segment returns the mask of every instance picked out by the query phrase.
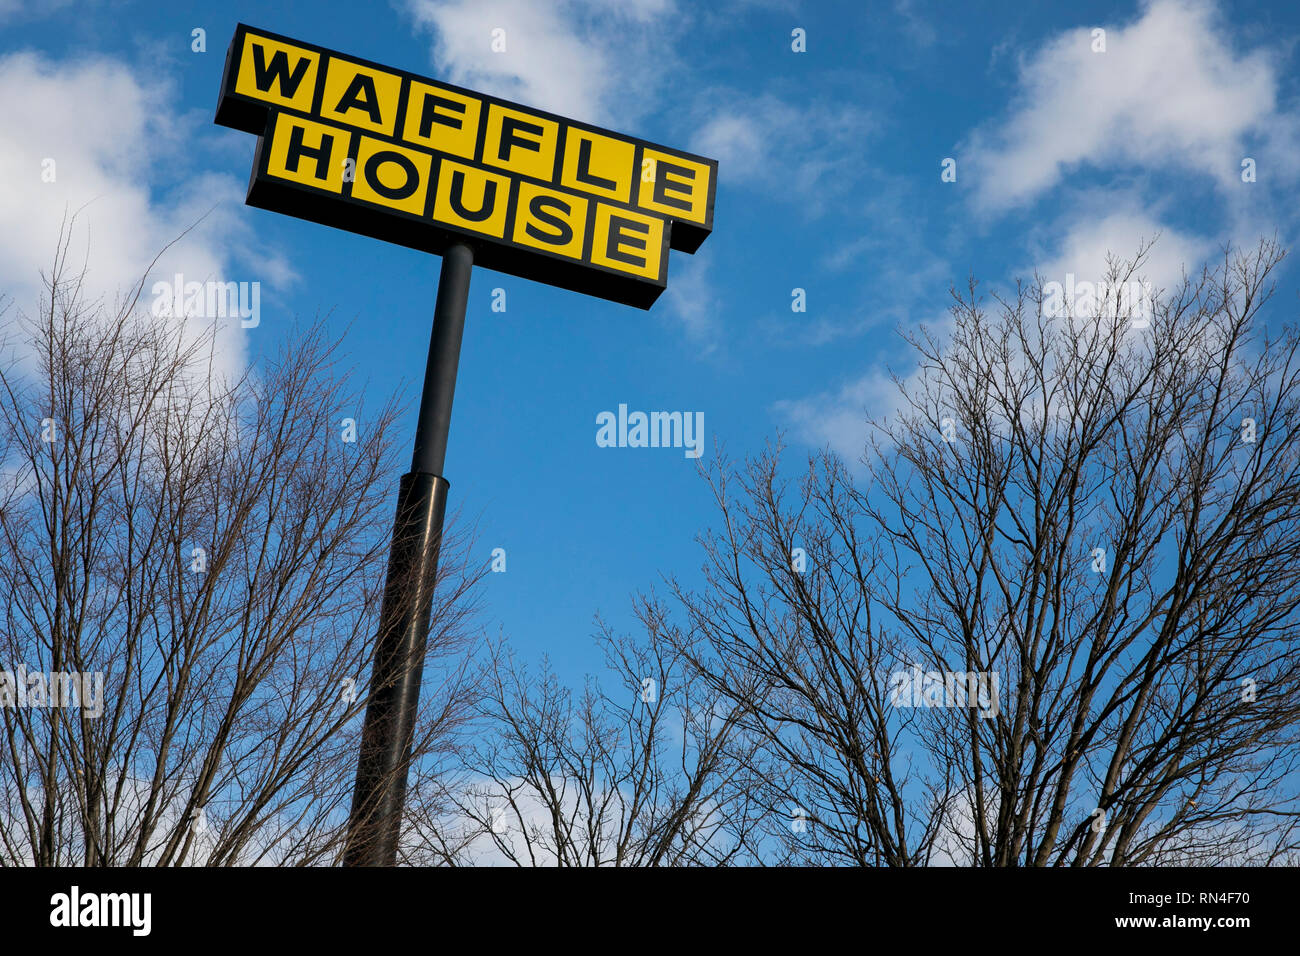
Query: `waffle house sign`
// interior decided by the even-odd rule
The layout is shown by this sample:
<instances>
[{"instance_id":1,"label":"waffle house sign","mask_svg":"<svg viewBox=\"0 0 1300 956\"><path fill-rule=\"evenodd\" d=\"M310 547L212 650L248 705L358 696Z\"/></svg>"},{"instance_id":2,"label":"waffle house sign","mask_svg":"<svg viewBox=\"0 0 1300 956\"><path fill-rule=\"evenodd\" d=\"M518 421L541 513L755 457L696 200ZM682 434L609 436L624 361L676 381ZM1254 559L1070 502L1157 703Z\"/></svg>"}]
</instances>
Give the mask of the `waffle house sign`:
<instances>
[{"instance_id":1,"label":"waffle house sign","mask_svg":"<svg viewBox=\"0 0 1300 956\"><path fill-rule=\"evenodd\" d=\"M666 287L669 248L693 254L712 229L718 162L267 32L239 24L226 58L216 123L259 136L246 203L437 254L457 242L473 245L475 265L647 309Z\"/></svg>"}]
</instances>

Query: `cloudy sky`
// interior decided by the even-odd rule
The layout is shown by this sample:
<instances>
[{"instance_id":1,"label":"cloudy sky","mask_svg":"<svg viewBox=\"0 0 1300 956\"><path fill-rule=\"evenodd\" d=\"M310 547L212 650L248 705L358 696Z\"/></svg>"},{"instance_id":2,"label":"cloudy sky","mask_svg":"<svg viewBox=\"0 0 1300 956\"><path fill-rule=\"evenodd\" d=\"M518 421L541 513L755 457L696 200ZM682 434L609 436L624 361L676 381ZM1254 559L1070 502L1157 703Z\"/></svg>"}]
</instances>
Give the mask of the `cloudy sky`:
<instances>
[{"instance_id":1,"label":"cloudy sky","mask_svg":"<svg viewBox=\"0 0 1300 956\"><path fill-rule=\"evenodd\" d=\"M222 331L222 359L236 369L282 342L296 319L329 313L377 407L396 388L412 399L421 379L439 263L436 257L243 205L255 138L212 123L226 49L237 21L719 159L715 231L694 256L673 252L666 293L649 313L476 269L446 468L454 504L479 521L482 554L504 547L508 571L488 579L488 619L527 654L549 653L564 677L600 669L589 639L595 612L626 623L632 593L671 573L691 581L702 560L693 536L714 519L707 490L681 449L598 448L596 416L619 408L703 413L708 460L717 441L733 456L755 451L780 430L797 450L829 446L852 460L860 454L866 413L888 413L890 371L911 372L898 329L944 326L949 287L973 274L996 290L1039 271L1049 280L1101 278L1107 253L1132 256L1141 241L1160 235L1145 276L1156 288L1171 285L1227 243L1294 235L1300 139L1296 116L1300 11L1290 3L1184 1L1048 4L947 2L686 4L672 0L404 0L383 3L61 3L0 0L0 293L31 311L63 217L75 214L74 244L96 292L110 299L130 285L169 241L194 226L155 266L155 276L260 282L261 324ZM1284 270L1281 308L1294 308L1295 270ZM493 289L505 289L506 312L492 312ZM798 289L807 311L792 311Z\"/></svg>"}]
</instances>

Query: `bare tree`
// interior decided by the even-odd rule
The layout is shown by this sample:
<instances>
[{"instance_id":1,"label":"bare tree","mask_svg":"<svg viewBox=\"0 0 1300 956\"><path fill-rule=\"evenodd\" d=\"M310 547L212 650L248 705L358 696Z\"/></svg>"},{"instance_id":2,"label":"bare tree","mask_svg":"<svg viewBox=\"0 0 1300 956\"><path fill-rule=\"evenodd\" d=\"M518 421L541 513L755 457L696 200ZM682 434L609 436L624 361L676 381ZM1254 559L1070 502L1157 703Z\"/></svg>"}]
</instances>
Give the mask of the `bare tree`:
<instances>
[{"instance_id":1,"label":"bare tree","mask_svg":"<svg viewBox=\"0 0 1300 956\"><path fill-rule=\"evenodd\" d=\"M647 638L637 642L602 624L597 638L604 650L613 690L590 678L579 695L563 685L546 662L534 673L503 645L495 646L478 708L483 734L462 752L462 775L415 829L425 834L426 860L451 863L500 862L523 866L652 866L725 865L753 856L748 836L756 808L747 797L743 743L737 738L737 709L685 679L681 661L655 633L663 624L663 608L645 601L636 608Z\"/></svg>"},{"instance_id":2,"label":"bare tree","mask_svg":"<svg viewBox=\"0 0 1300 956\"><path fill-rule=\"evenodd\" d=\"M221 375L212 325L152 316L141 304L142 281L116 310L86 298L82 276L68 266L68 231L62 239L38 317L10 319L4 327L10 358L0 371L3 483L0 489L0 654L35 683L19 688L10 676L0 746L0 864L27 865L319 864L337 861L352 788L398 471L393 444L394 403L367 411L338 364L338 346L317 323L252 371ZM464 534L444 541L440 589L429 646L422 715L413 756L427 774L447 759L473 697L466 667L475 641L468 620L475 577ZM66 694L68 674L79 675L80 693Z\"/></svg>"},{"instance_id":3,"label":"bare tree","mask_svg":"<svg viewBox=\"0 0 1300 956\"><path fill-rule=\"evenodd\" d=\"M797 482L780 474L781 448L776 446L737 469L721 454L707 473L721 515L720 528L700 536L706 555L704 589L692 592L674 578L669 584L684 609L685 622L662 630L662 639L692 665L691 675L739 711L743 740L757 742L747 765L751 768L749 797L764 810L756 833L764 862L789 864L915 865L927 862L953 787L949 767L930 780L916 767L907 747L919 737L916 714L891 707L887 676L903 659L900 638L876 624L871 581L874 558L869 528L863 526L857 494L841 462L828 454L810 462L807 473Z\"/></svg>"},{"instance_id":4,"label":"bare tree","mask_svg":"<svg viewBox=\"0 0 1300 956\"><path fill-rule=\"evenodd\" d=\"M767 860L907 866L947 861L982 866L1266 863L1295 857L1300 677L1297 619L1300 589L1300 371L1294 325L1270 333L1261 319L1281 250L1265 241L1249 255L1233 251L1170 294L1154 291L1146 315L1122 291L1138 280L1149 244L1130 262L1114 261L1095 301L1059 312L1042 277L987 312L975 286L954 297L952 336L909 334L919 371L900 385L900 415L874 423L861 483L830 453L812 457L799 481L785 476L779 446L737 470L721 459L710 471L722 527L704 535L706 584L695 591L673 582L686 619L659 634L738 715L743 740L759 740L754 795L767 809Z\"/></svg>"}]
</instances>

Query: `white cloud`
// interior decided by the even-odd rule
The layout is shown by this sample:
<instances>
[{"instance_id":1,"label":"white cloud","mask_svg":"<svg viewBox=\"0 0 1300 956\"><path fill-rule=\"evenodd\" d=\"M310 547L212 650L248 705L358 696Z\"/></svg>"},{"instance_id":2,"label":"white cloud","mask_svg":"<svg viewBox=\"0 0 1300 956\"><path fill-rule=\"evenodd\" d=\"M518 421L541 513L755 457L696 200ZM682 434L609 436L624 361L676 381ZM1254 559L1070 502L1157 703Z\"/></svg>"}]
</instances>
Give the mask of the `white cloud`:
<instances>
[{"instance_id":1,"label":"white cloud","mask_svg":"<svg viewBox=\"0 0 1300 956\"><path fill-rule=\"evenodd\" d=\"M721 113L710 118L697 133L693 141L693 146L697 152L719 160L720 164L726 167L729 177L744 178L760 178L764 171L765 137L762 125L755 117L736 113Z\"/></svg>"},{"instance_id":2,"label":"white cloud","mask_svg":"<svg viewBox=\"0 0 1300 956\"><path fill-rule=\"evenodd\" d=\"M22 19L33 20L41 18L46 18L72 5L76 0L42 0L37 4L33 5L22 0L0 0L0 22L12 19Z\"/></svg>"},{"instance_id":3,"label":"white cloud","mask_svg":"<svg viewBox=\"0 0 1300 956\"><path fill-rule=\"evenodd\" d=\"M285 262L261 248L237 216L243 204L243 186L235 177L206 173L170 183L200 134L194 117L177 116L166 86L141 80L126 64L103 56L58 63L24 51L0 59L0 179L10 187L0 191L0 291L27 314L34 314L41 289L40 271L50 269L61 225L75 214L69 258L78 268L85 262L85 291L111 308L140 278L155 256L189 227L195 228L162 256L145 287L143 306L149 308L151 281L182 273L187 280L283 281L293 276ZM219 370L236 372L244 367L245 333L236 319L220 322L217 337ZM257 256L257 274L229 275L232 249L243 249L245 267ZM196 337L206 322L191 319Z\"/></svg>"},{"instance_id":4,"label":"white cloud","mask_svg":"<svg viewBox=\"0 0 1300 956\"><path fill-rule=\"evenodd\" d=\"M892 373L884 362L878 362L865 373L838 386L806 397L775 402L771 411L801 441L810 446L828 449L840 456L851 470L863 474L861 459L873 430L869 419L887 427L896 423L896 418L907 405L894 374L898 377L908 394L917 395L923 383L923 373L916 363L917 355L910 345L895 336L892 340L898 360ZM950 312L941 312L915 323L915 334L943 342L952 335L956 325Z\"/></svg>"},{"instance_id":5,"label":"white cloud","mask_svg":"<svg viewBox=\"0 0 1300 956\"><path fill-rule=\"evenodd\" d=\"M849 191L862 172L863 141L877 126L872 114L852 104L791 103L771 93L747 95L728 90L711 89L700 95L698 129L691 142L691 150L719 161L719 175L732 184L744 184L771 196L800 204L809 215L817 215L827 205Z\"/></svg>"},{"instance_id":6,"label":"white cloud","mask_svg":"<svg viewBox=\"0 0 1300 956\"><path fill-rule=\"evenodd\" d=\"M1057 35L1021 61L1018 97L1008 117L978 129L960 155L963 180L975 183L977 209L1000 214L1060 188L1069 172L1086 164L1110 172L1132 165L1153 173L1171 168L1204 175L1224 199L1229 227L1237 244L1248 244L1260 219L1243 213L1272 194L1241 191L1240 160L1245 155L1266 156L1269 169L1286 175L1297 172L1297 124L1278 108L1278 68L1271 53L1261 50L1236 52L1213 5L1202 0L1154 0L1129 26L1107 26L1106 53L1092 53L1090 27ZM1063 283L1071 272L1077 280L1098 283L1107 279L1107 256L1132 260L1145 240L1158 239L1137 272L1155 290L1176 290L1185 271L1193 277L1218 248L1219 241L1169 225L1166 216L1185 196L1169 192L1146 201L1137 189L1070 187L1061 204L1066 211L1049 224L1028 225L1030 266L1021 273ZM828 391L775 404L774 412L808 444L829 447L850 462L857 462L870 429L865 419L892 416L902 405L897 387L878 365ZM761 155L769 133L758 124L718 123L719 141L738 129L733 149L739 170L761 180L774 167ZM893 270L902 276L917 273L918 284L901 297L928 314L937 303L923 301L926 288L944 276L945 263L909 247L912 266ZM824 266L838 272L866 254L877 255L878 235L870 232L829 257ZM915 357L908 351L899 364L909 393L923 384L918 374L908 374ZM932 325L941 340L952 327L950 319Z\"/></svg>"},{"instance_id":7,"label":"white cloud","mask_svg":"<svg viewBox=\"0 0 1300 956\"><path fill-rule=\"evenodd\" d=\"M1162 226L1153 216L1140 212L1118 211L1096 218L1089 218L1063 228L1065 235L1052 255L1040 259L1035 271L1047 282L1067 283L1067 274L1073 273L1076 282L1106 283L1109 275L1108 256L1117 262L1131 261L1150 240L1156 240L1145 255L1134 277L1149 284L1150 293L1173 293L1179 286L1185 271L1194 281L1202 266L1218 249L1217 243ZM852 466L857 464L871 430L868 419L892 419L902 411L913 411L889 374L878 366L836 388L803 398L775 403L773 411L807 445L830 448ZM918 354L902 342L896 369L909 396L923 395L935 383L917 366ZM988 369L993 377L1019 379L1030 368L1026 357L1014 343L1009 350L1006 365ZM948 312L923 323L930 336L946 350L956 329L954 317ZM1085 343L1093 343L1106 326L1093 323L1084 316L1071 314L1061 320L1073 323L1074 333ZM1037 413L1057 420L1070 411L1059 393L1044 411L1031 403L1025 410L1026 419ZM1137 330L1119 340L1120 349L1138 348L1145 339ZM1093 200L1120 207L1123 196L1091 194ZM1214 344L1203 336L1214 334L1213 326L1199 338L1189 338L1186 343L1212 348Z\"/></svg>"},{"instance_id":8,"label":"white cloud","mask_svg":"<svg viewBox=\"0 0 1300 956\"><path fill-rule=\"evenodd\" d=\"M700 349L702 355L711 354L717 347L722 329L719 317L721 301L709 277L709 252L703 250L691 256L678 253L670 259L668 285L663 297L672 314L678 318L689 341Z\"/></svg>"},{"instance_id":9,"label":"white cloud","mask_svg":"<svg viewBox=\"0 0 1300 956\"><path fill-rule=\"evenodd\" d=\"M1200 265L1218 248L1214 242L1163 225L1152 215L1142 211L1121 210L1096 217L1090 216L1069 224L1056 252L1041 261L1037 268L1046 281L1064 282L1067 274L1073 274L1077 279L1096 283L1107 279L1107 254L1125 262L1134 258L1145 241L1157 240L1138 271L1155 289L1173 290L1180 283L1184 270L1190 275L1198 273ZM1097 197L1087 205L1107 207L1125 205L1122 199L1112 202L1110 197Z\"/></svg>"},{"instance_id":10,"label":"white cloud","mask_svg":"<svg viewBox=\"0 0 1300 956\"><path fill-rule=\"evenodd\" d=\"M838 388L801 399L777 401L773 406L773 412L809 446L830 448L855 470L864 452L870 429L867 418L898 405L899 389L885 372L874 371Z\"/></svg>"},{"instance_id":11,"label":"white cloud","mask_svg":"<svg viewBox=\"0 0 1300 956\"><path fill-rule=\"evenodd\" d=\"M1296 119L1278 110L1278 66L1272 53L1259 49L1238 54L1229 42L1229 26L1208 0L1153 0L1131 25L1106 26L1106 52L1093 52L1091 26L1066 31L1023 59L1019 71L1020 98L1008 118L975 131L964 153L978 191L976 201L981 210L997 212L1032 201L1081 166L1135 165L1156 169L1179 169L1204 174L1224 188L1240 184L1240 160L1263 146L1276 170L1296 173Z\"/></svg>"},{"instance_id":12,"label":"white cloud","mask_svg":"<svg viewBox=\"0 0 1300 956\"><path fill-rule=\"evenodd\" d=\"M536 3L531 0L454 0L442 4L428 0L409 0L408 10L418 25L435 32L433 59L439 78L580 120L608 125L615 116L623 126L650 107L653 91L674 72L665 35L678 25L672 0L561 0L551 3ZM495 30L503 30L504 52L493 51Z\"/></svg>"},{"instance_id":13,"label":"white cloud","mask_svg":"<svg viewBox=\"0 0 1300 956\"><path fill-rule=\"evenodd\" d=\"M893 6L895 14L899 17L903 28L903 32L909 36L913 42L920 46L926 47L934 45L938 39L938 33L930 20L919 14L915 9L915 0L894 0ZM935 16L931 11L931 17Z\"/></svg>"}]
</instances>

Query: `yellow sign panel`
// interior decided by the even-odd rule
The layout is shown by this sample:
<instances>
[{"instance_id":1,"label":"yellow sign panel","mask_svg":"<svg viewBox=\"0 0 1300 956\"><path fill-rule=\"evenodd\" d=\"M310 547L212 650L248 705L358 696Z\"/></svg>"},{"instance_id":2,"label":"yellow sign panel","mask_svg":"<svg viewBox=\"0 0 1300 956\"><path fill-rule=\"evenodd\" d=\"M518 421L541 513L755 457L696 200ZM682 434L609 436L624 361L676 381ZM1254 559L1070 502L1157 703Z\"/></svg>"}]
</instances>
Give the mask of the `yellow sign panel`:
<instances>
[{"instance_id":1,"label":"yellow sign panel","mask_svg":"<svg viewBox=\"0 0 1300 956\"><path fill-rule=\"evenodd\" d=\"M643 209L661 213L667 216L681 216L692 222L704 222L706 204L711 196L711 169L707 164L646 148L644 155L644 168L646 175L641 176L638 206Z\"/></svg>"},{"instance_id":2,"label":"yellow sign panel","mask_svg":"<svg viewBox=\"0 0 1300 956\"><path fill-rule=\"evenodd\" d=\"M635 177L635 158L636 148L633 143L570 126L567 132L561 183L566 187L581 191L590 192L626 203L630 201L632 183Z\"/></svg>"},{"instance_id":3,"label":"yellow sign panel","mask_svg":"<svg viewBox=\"0 0 1300 956\"><path fill-rule=\"evenodd\" d=\"M586 227L588 203L584 198L527 182L521 181L513 237L513 241L578 260L582 259Z\"/></svg>"},{"instance_id":4,"label":"yellow sign panel","mask_svg":"<svg viewBox=\"0 0 1300 956\"><path fill-rule=\"evenodd\" d=\"M542 180L550 180L553 171L558 139L558 124L528 114L518 110L507 109L494 103L488 105L483 156L483 163L508 171Z\"/></svg>"},{"instance_id":5,"label":"yellow sign panel","mask_svg":"<svg viewBox=\"0 0 1300 956\"><path fill-rule=\"evenodd\" d=\"M446 159L440 164L434 218L439 222L499 238L504 236L506 215L509 203L510 180L505 176L485 171L476 167Z\"/></svg>"},{"instance_id":6,"label":"yellow sign panel","mask_svg":"<svg viewBox=\"0 0 1300 956\"><path fill-rule=\"evenodd\" d=\"M316 85L321 55L298 46L249 33L244 33L241 53L234 91L237 95L249 97L272 105L291 109L306 113L310 111Z\"/></svg>"},{"instance_id":7,"label":"yellow sign panel","mask_svg":"<svg viewBox=\"0 0 1300 956\"><path fill-rule=\"evenodd\" d=\"M424 211L431 175L432 157L422 152L398 146L373 137L361 136L353 174L354 178L351 195L360 200L418 215Z\"/></svg>"},{"instance_id":8,"label":"yellow sign panel","mask_svg":"<svg viewBox=\"0 0 1300 956\"><path fill-rule=\"evenodd\" d=\"M371 69L342 59L331 58L326 68L323 97L320 112L322 118L367 129L373 132L391 134L394 130L401 89L401 79L389 73Z\"/></svg>"},{"instance_id":9,"label":"yellow sign panel","mask_svg":"<svg viewBox=\"0 0 1300 956\"><path fill-rule=\"evenodd\" d=\"M351 132L285 114L276 114L267 167L269 175L292 182L337 193L342 192Z\"/></svg>"},{"instance_id":10,"label":"yellow sign panel","mask_svg":"<svg viewBox=\"0 0 1300 956\"><path fill-rule=\"evenodd\" d=\"M409 143L472 160L475 154L479 125L481 104L478 99L424 83L413 81L409 88L403 138Z\"/></svg>"},{"instance_id":11,"label":"yellow sign panel","mask_svg":"<svg viewBox=\"0 0 1300 956\"><path fill-rule=\"evenodd\" d=\"M592 260L596 264L650 278L658 275L661 264L660 251L664 223L662 219L615 208L605 204L598 204L593 235Z\"/></svg>"},{"instance_id":12,"label":"yellow sign panel","mask_svg":"<svg viewBox=\"0 0 1300 956\"><path fill-rule=\"evenodd\" d=\"M712 230L717 162L241 25L228 54L216 122L262 136L248 202L439 254L454 241L471 241L479 265L647 308L665 288L669 247L693 253Z\"/></svg>"}]
</instances>

